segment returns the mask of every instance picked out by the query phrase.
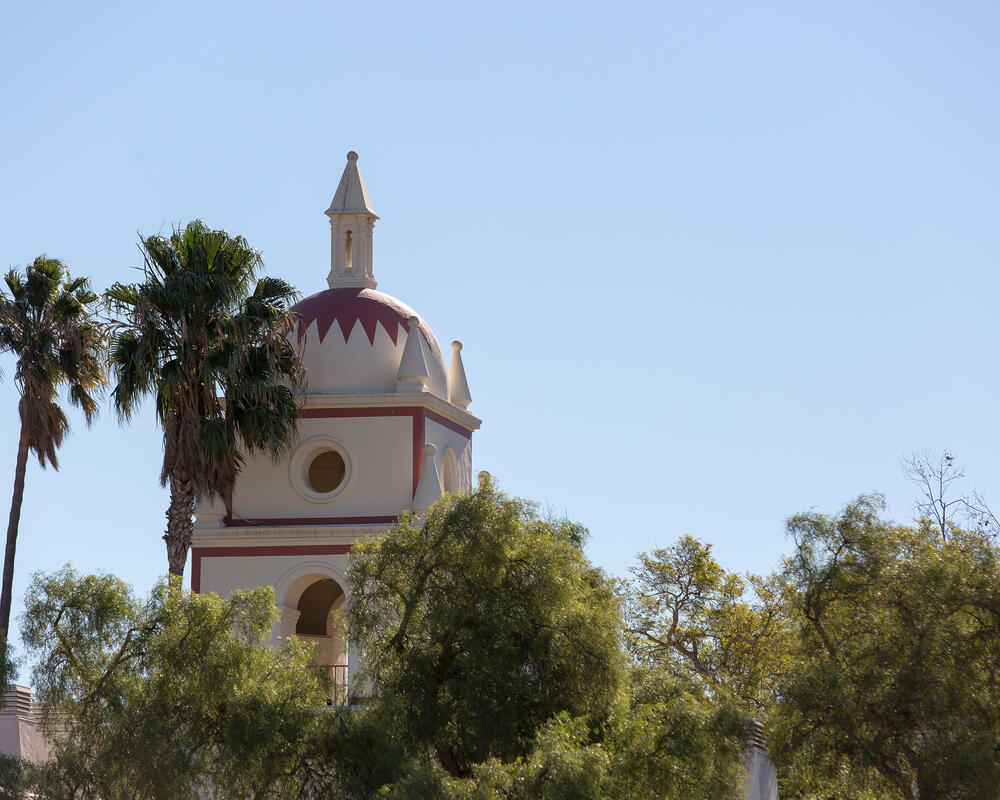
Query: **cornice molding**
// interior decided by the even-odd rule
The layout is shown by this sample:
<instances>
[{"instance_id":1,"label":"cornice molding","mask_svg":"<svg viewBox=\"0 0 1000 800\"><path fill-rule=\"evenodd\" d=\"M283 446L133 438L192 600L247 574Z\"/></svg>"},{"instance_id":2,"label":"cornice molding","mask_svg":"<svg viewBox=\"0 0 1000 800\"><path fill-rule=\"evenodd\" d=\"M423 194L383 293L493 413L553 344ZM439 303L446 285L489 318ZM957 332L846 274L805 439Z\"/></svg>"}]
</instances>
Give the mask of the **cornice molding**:
<instances>
[{"instance_id":1,"label":"cornice molding","mask_svg":"<svg viewBox=\"0 0 1000 800\"><path fill-rule=\"evenodd\" d=\"M304 396L303 409L339 408L394 407L410 407L417 406L432 410L470 430L479 430L483 421L461 408L429 392L385 393L369 394L348 394L332 393L311 393Z\"/></svg>"},{"instance_id":2,"label":"cornice molding","mask_svg":"<svg viewBox=\"0 0 1000 800\"><path fill-rule=\"evenodd\" d=\"M260 546L264 544L283 545L328 543L333 544L351 544L360 538L378 535L387 532L391 525L383 525L303 528L291 527L252 527L217 529L194 532L192 546L199 548L228 547L246 545Z\"/></svg>"}]
</instances>

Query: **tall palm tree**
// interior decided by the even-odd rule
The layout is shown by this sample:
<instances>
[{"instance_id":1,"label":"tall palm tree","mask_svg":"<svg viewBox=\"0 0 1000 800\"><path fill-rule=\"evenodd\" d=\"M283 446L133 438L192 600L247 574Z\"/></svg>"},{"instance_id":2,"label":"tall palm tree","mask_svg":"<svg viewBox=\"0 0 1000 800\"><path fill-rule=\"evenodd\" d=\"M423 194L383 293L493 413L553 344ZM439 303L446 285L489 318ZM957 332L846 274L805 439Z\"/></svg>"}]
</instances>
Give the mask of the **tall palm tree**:
<instances>
[{"instance_id":1,"label":"tall palm tree","mask_svg":"<svg viewBox=\"0 0 1000 800\"><path fill-rule=\"evenodd\" d=\"M0 631L6 644L9 625L15 554L29 450L36 454L42 467L47 463L58 469L57 451L69 429L69 422L58 402L58 390L67 386L70 401L81 408L89 425L97 412L96 394L106 382L102 354L105 339L103 326L92 316L90 306L100 298L91 290L88 278L72 278L62 262L41 255L22 272L12 268L4 278L10 295L0 289L0 351L11 352L17 357L15 381L21 396L19 403L20 427L13 494L8 525L0 601Z\"/></svg>"},{"instance_id":2,"label":"tall palm tree","mask_svg":"<svg viewBox=\"0 0 1000 800\"><path fill-rule=\"evenodd\" d=\"M144 281L132 284L117 283L104 293L113 319L108 359L114 376L113 400L121 420L130 420L145 396L154 394L156 414L164 433L164 457L160 481L170 489L165 539L170 575L182 576L192 539L194 506L198 497L227 496L247 453L264 452L278 459L290 449L298 424L298 396L303 372L299 355L284 336L290 325L296 290L282 279L256 276L262 265L260 253L250 247L242 236L232 236L196 220L166 236L140 237Z\"/></svg>"}]
</instances>

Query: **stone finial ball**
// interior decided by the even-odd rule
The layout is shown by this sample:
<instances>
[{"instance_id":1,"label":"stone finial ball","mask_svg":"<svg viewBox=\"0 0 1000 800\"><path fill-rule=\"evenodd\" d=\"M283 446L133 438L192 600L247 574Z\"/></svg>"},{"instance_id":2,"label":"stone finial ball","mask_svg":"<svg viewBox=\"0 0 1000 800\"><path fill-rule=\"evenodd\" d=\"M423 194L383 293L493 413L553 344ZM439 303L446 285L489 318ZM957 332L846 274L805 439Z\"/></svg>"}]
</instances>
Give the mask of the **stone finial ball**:
<instances>
[{"instance_id":1,"label":"stone finial ball","mask_svg":"<svg viewBox=\"0 0 1000 800\"><path fill-rule=\"evenodd\" d=\"M451 343L452 350L456 351L461 351L463 346L461 341L456 340Z\"/></svg>"},{"instance_id":2,"label":"stone finial ball","mask_svg":"<svg viewBox=\"0 0 1000 800\"><path fill-rule=\"evenodd\" d=\"M352 150L347 153L347 159L350 161L358 161L358 153Z\"/></svg>"},{"instance_id":3,"label":"stone finial ball","mask_svg":"<svg viewBox=\"0 0 1000 800\"><path fill-rule=\"evenodd\" d=\"M407 320L408 327L412 329L417 327L419 324L419 318L416 316L410 316Z\"/></svg>"}]
</instances>

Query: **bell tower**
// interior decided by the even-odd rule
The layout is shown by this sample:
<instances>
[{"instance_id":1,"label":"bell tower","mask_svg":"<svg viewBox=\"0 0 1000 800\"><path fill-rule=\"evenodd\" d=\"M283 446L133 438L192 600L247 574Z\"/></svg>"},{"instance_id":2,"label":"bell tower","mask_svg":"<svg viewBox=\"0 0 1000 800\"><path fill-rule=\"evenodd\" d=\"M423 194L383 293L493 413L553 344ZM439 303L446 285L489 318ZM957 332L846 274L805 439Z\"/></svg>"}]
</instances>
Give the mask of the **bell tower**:
<instances>
[{"instance_id":1,"label":"bell tower","mask_svg":"<svg viewBox=\"0 0 1000 800\"><path fill-rule=\"evenodd\" d=\"M297 436L288 459L279 464L262 455L248 458L226 503L198 502L191 558L192 589L226 595L238 588L273 585L279 616L273 635L275 641L292 635L316 644L314 664L330 672L333 702L342 702L358 659L339 626L336 610L350 601L349 563L352 546L358 539L384 533L405 509L420 514L444 493L472 490L472 436L482 423L467 410L472 400L458 341L452 343L450 365L427 321L403 301L377 290L372 270L372 232L376 217L352 150L327 213L332 231L328 287L295 304L296 329L287 334L301 351L307 385L301 403Z\"/></svg>"}]
</instances>

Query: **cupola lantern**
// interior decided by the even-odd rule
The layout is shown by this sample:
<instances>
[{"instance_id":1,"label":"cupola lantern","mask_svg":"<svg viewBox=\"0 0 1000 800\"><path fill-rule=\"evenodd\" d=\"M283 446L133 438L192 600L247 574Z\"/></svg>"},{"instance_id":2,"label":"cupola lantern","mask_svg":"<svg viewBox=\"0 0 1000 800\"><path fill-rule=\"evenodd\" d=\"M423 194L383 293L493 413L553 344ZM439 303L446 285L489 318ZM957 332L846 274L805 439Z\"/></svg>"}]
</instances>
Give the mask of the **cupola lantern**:
<instances>
[{"instance_id":1,"label":"cupola lantern","mask_svg":"<svg viewBox=\"0 0 1000 800\"><path fill-rule=\"evenodd\" d=\"M331 232L331 269L327 279L330 289L353 287L374 289L377 284L373 276L372 265L372 243L374 222L379 218L374 212L362 177L357 164L358 154L351 150L347 155L347 163L330 206L325 213L330 218Z\"/></svg>"}]
</instances>

